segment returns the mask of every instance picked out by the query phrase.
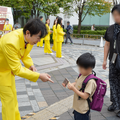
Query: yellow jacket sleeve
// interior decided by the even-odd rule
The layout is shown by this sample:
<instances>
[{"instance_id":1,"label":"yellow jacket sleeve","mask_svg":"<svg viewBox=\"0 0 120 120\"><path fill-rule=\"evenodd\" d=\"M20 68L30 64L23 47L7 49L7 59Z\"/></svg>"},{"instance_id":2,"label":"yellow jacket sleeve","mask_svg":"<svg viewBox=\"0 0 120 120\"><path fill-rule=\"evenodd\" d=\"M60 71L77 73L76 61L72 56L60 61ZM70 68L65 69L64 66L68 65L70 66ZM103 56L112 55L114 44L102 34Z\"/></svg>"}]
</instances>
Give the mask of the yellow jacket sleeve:
<instances>
[{"instance_id":1,"label":"yellow jacket sleeve","mask_svg":"<svg viewBox=\"0 0 120 120\"><path fill-rule=\"evenodd\" d=\"M21 59L24 64L26 68L30 68L30 66L34 65L32 60L29 53L27 56L25 56Z\"/></svg>"},{"instance_id":2,"label":"yellow jacket sleeve","mask_svg":"<svg viewBox=\"0 0 120 120\"><path fill-rule=\"evenodd\" d=\"M57 34L64 35L64 33L62 29L60 27L62 26L58 25L57 28Z\"/></svg>"},{"instance_id":3,"label":"yellow jacket sleeve","mask_svg":"<svg viewBox=\"0 0 120 120\"><path fill-rule=\"evenodd\" d=\"M4 45L3 48L3 52L10 68L13 74L19 76L30 80L34 82L36 82L38 79L40 74L36 72L34 72L28 69L29 68L22 67L21 62L20 64L20 60L18 56L18 51L15 47L14 45L13 47L13 45L9 43L9 44Z\"/></svg>"}]
</instances>

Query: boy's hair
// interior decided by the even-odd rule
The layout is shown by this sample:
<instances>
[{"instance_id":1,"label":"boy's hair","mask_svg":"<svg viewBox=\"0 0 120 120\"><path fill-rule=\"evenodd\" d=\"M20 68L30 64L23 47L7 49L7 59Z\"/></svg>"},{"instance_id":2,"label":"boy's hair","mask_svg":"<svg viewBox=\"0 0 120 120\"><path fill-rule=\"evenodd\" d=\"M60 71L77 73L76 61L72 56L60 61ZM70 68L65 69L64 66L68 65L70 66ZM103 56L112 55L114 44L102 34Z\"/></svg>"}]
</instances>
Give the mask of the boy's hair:
<instances>
[{"instance_id":1,"label":"boy's hair","mask_svg":"<svg viewBox=\"0 0 120 120\"><path fill-rule=\"evenodd\" d=\"M27 22L23 29L23 33L26 34L26 31L29 30L31 35L31 36L39 33L40 31L41 33L40 39L41 38L42 38L46 36L47 32L47 30L45 24L41 21L39 20L41 19L35 18L37 19L33 19Z\"/></svg>"},{"instance_id":2,"label":"boy's hair","mask_svg":"<svg viewBox=\"0 0 120 120\"><path fill-rule=\"evenodd\" d=\"M86 69L91 68L93 69L95 66L96 61L94 56L92 54L88 53L85 53L83 54L78 58L76 62L78 66L82 67Z\"/></svg>"},{"instance_id":3,"label":"boy's hair","mask_svg":"<svg viewBox=\"0 0 120 120\"><path fill-rule=\"evenodd\" d=\"M112 14L115 10L119 12L120 14L120 4L116 5L115 5L112 10L111 12Z\"/></svg>"}]
</instances>

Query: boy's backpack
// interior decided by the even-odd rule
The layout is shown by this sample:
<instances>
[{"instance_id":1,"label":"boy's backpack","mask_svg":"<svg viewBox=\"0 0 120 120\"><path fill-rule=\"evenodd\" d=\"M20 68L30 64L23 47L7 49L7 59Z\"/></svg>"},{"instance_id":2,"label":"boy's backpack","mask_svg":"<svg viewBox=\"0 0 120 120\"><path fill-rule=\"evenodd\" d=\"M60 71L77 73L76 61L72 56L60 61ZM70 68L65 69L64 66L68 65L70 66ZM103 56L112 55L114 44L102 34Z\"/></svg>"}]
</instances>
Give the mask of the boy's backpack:
<instances>
[{"instance_id":1,"label":"boy's backpack","mask_svg":"<svg viewBox=\"0 0 120 120\"><path fill-rule=\"evenodd\" d=\"M73 27L71 26L68 32L71 34L73 34Z\"/></svg>"},{"instance_id":2,"label":"boy's backpack","mask_svg":"<svg viewBox=\"0 0 120 120\"><path fill-rule=\"evenodd\" d=\"M86 77L82 85L82 87L79 91L85 92L84 91L86 86L88 82L92 79L94 79L96 81L97 87L95 92L92 98L92 100L93 98L92 103L89 98L87 99L89 107L89 109L96 110L97 111L101 111L102 109L103 104L104 100L104 97L106 93L107 85L104 81L97 77L96 78L96 74L94 71L94 74L92 74ZM80 96L77 98L80 99ZM79 78L81 75L80 73Z\"/></svg>"}]
</instances>

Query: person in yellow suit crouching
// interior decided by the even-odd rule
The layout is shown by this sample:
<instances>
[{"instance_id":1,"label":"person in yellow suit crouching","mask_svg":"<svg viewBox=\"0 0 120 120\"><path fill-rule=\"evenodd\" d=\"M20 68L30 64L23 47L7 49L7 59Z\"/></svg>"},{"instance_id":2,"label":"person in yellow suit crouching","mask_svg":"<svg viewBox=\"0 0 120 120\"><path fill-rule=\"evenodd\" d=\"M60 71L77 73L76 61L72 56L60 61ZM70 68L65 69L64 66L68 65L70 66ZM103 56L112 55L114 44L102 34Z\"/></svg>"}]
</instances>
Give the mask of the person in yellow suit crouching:
<instances>
[{"instance_id":1,"label":"person in yellow suit crouching","mask_svg":"<svg viewBox=\"0 0 120 120\"><path fill-rule=\"evenodd\" d=\"M45 25L38 19L33 19L26 24L23 29L19 29L11 32L3 36L0 41L0 97L2 104L2 120L21 120L20 113L19 113L17 97L15 83L15 75L25 78L31 81L35 82L39 79L40 79L44 82L48 81L53 82L51 79L50 75L49 75L45 73L41 73L41 74L36 72L36 69L30 56L30 54L29 54L34 44L41 40L39 39L45 36L47 32ZM20 62L20 60L23 62L25 67L22 66Z\"/></svg>"},{"instance_id":2,"label":"person in yellow suit crouching","mask_svg":"<svg viewBox=\"0 0 120 120\"><path fill-rule=\"evenodd\" d=\"M57 29L56 28L57 20L54 20L53 29L53 38L52 36L53 41L53 45L52 50L56 51L57 47L57 42L56 44L57 36Z\"/></svg>"},{"instance_id":3,"label":"person in yellow suit crouching","mask_svg":"<svg viewBox=\"0 0 120 120\"><path fill-rule=\"evenodd\" d=\"M46 19L46 28L48 32L48 33L44 38L45 44L44 49L44 53L47 54L53 54L50 47L50 34L53 32L50 30L49 23L50 25L50 20L48 19Z\"/></svg>"},{"instance_id":4,"label":"person in yellow suit crouching","mask_svg":"<svg viewBox=\"0 0 120 120\"><path fill-rule=\"evenodd\" d=\"M62 18L59 17L57 23L57 46L56 53L56 57L60 58L63 57L62 54L62 43L64 40L64 38L65 32L63 32L62 23Z\"/></svg>"},{"instance_id":5,"label":"person in yellow suit crouching","mask_svg":"<svg viewBox=\"0 0 120 120\"><path fill-rule=\"evenodd\" d=\"M44 47L43 44L43 42L44 38L41 38L40 42L37 43L37 47L40 47L38 46L43 47ZM40 19L43 23L43 16L40 16Z\"/></svg>"}]
</instances>

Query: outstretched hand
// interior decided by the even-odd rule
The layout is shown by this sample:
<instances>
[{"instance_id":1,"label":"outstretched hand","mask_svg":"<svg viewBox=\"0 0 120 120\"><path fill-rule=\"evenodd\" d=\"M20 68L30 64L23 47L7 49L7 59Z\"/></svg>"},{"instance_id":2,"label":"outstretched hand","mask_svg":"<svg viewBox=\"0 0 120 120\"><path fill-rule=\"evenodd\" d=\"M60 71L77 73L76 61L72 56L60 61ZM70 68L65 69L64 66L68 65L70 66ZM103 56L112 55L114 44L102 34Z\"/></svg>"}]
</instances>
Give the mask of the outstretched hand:
<instances>
[{"instance_id":1,"label":"outstretched hand","mask_svg":"<svg viewBox=\"0 0 120 120\"><path fill-rule=\"evenodd\" d=\"M51 80L51 76L49 74L45 73L41 73L39 77L43 82L47 82L48 81L52 83L53 83L55 82Z\"/></svg>"}]
</instances>

